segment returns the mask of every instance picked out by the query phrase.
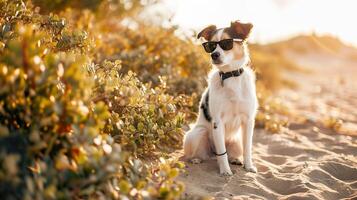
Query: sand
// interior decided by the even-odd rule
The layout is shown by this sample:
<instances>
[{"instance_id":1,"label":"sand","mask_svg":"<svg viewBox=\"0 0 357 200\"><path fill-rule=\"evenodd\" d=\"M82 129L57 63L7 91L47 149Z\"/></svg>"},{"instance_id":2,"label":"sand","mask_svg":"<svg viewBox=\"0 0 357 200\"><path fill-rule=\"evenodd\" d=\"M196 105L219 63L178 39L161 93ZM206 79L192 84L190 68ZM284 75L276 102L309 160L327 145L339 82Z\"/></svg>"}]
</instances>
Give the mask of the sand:
<instances>
[{"instance_id":1,"label":"sand","mask_svg":"<svg viewBox=\"0 0 357 200\"><path fill-rule=\"evenodd\" d=\"M287 76L299 83L300 87L295 90L283 90L278 94L287 101L292 113L305 119L290 122L289 129L285 129L276 135L261 129L255 129L253 149L253 160L258 170L257 174L246 172L241 166L231 165L234 175L229 177L220 177L216 160L212 159L199 164L193 164L186 162L186 171L177 178L186 184L184 197L190 199L198 199L202 197L213 197L217 199L329 199L333 200L340 199L357 199L357 83L357 68L356 63L322 59L316 56L309 58L292 57L309 69L310 73L298 74L287 74ZM341 129L337 131L326 127L323 122L326 117L335 117L344 121ZM182 150L177 152L173 155L182 159Z\"/></svg>"}]
</instances>

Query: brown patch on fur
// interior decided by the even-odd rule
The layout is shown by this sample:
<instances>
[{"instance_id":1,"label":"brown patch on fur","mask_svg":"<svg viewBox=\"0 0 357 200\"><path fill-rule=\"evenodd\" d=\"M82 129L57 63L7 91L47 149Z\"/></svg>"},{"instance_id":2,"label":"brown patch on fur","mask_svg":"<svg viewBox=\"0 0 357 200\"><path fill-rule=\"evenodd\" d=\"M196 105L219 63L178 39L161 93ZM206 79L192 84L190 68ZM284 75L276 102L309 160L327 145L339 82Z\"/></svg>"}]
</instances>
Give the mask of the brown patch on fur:
<instances>
[{"instance_id":1,"label":"brown patch on fur","mask_svg":"<svg viewBox=\"0 0 357 200\"><path fill-rule=\"evenodd\" d=\"M251 23L242 23L239 21L234 21L236 22L231 22L231 26L229 28L225 28L224 32L225 32L230 35L231 38L237 38L245 40L248 38L250 33L253 26Z\"/></svg>"},{"instance_id":2,"label":"brown patch on fur","mask_svg":"<svg viewBox=\"0 0 357 200\"><path fill-rule=\"evenodd\" d=\"M198 32L197 39L198 39L202 37L203 37L208 41L210 41L212 37L216 32L217 29L215 25L211 25L205 28L199 33Z\"/></svg>"},{"instance_id":3,"label":"brown patch on fur","mask_svg":"<svg viewBox=\"0 0 357 200\"><path fill-rule=\"evenodd\" d=\"M220 41L221 39L220 37L219 39L218 33L223 29L221 28L216 30L215 30L212 35L210 39L210 41Z\"/></svg>"}]
</instances>

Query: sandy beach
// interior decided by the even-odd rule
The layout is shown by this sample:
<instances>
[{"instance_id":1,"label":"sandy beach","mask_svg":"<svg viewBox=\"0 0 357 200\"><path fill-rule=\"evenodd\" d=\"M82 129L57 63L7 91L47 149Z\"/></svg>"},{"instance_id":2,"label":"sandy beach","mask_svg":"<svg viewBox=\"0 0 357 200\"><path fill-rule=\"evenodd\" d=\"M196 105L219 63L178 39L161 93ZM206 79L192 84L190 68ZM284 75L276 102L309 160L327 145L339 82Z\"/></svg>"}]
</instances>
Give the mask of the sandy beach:
<instances>
[{"instance_id":1,"label":"sandy beach","mask_svg":"<svg viewBox=\"0 0 357 200\"><path fill-rule=\"evenodd\" d=\"M337 58L325 59L315 56L309 58L291 57L307 69L309 73L286 74L300 85L296 90L290 89L281 91L278 95L287 101L290 111L305 120L291 120L288 128L277 134L272 134L262 129L255 129L253 152L253 159L258 170L257 174L247 172L240 166L231 165L234 175L230 177L221 177L218 172L217 160L207 160L200 164L193 164L186 162L186 172L180 175L178 179L186 184L185 197L191 199L197 199L203 197L213 197L217 199L349 199L357 199L357 131L356 127L357 119L357 97L356 82L357 69L354 62L342 61ZM323 120L332 116L343 121L341 129L337 131L327 127ZM176 156L182 156L182 151L176 152Z\"/></svg>"}]
</instances>

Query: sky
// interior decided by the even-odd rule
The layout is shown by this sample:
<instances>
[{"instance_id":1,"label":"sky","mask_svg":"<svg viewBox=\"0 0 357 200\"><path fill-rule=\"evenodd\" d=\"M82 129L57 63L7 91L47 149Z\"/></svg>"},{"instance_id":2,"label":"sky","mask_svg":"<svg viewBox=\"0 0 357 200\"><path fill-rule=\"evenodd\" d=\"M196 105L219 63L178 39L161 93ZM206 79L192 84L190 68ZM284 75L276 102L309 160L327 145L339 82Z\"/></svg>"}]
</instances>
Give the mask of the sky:
<instances>
[{"instance_id":1,"label":"sky","mask_svg":"<svg viewBox=\"0 0 357 200\"><path fill-rule=\"evenodd\" d=\"M228 26L230 22L238 19L242 21L250 22L254 24L254 28L250 40L255 42L266 43L288 38L301 33L307 33L328 34L338 37L345 42L357 46L357 0L164 0L164 6L172 15L172 23L178 25L184 30L194 30L198 31L210 24L214 24L220 27Z\"/></svg>"}]
</instances>

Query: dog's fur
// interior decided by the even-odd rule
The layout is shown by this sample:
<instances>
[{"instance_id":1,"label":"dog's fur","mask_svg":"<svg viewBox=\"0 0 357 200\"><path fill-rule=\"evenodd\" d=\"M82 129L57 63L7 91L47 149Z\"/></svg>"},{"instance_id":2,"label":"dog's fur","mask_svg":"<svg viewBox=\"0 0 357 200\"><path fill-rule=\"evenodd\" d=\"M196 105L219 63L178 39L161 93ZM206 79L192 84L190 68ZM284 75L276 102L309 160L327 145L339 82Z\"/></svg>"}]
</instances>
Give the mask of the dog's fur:
<instances>
[{"instance_id":1,"label":"dog's fur","mask_svg":"<svg viewBox=\"0 0 357 200\"><path fill-rule=\"evenodd\" d=\"M202 37L208 41L219 41L223 39L234 38L241 38L245 41L242 43L235 42L233 49L224 52L218 44L216 49L212 53L219 52L220 54L218 61L212 62L214 67L208 77L208 87L203 94L201 100L200 105L205 102L206 93L209 93L208 105L211 118L210 123L204 116L203 109L200 109L197 121L193 128L185 134L184 143L184 153L186 158L196 163L209 158L214 155L213 152L220 154L226 152L228 153L217 157L217 161L219 166L220 174L225 175L232 175L228 160L233 164L240 164L240 158L243 152L243 163L246 170L252 172L257 172L257 168L253 165L251 154L255 115L258 107L255 85L255 76L249 65L250 61L249 54L246 42L252 27L251 23L243 23L237 21L231 23L230 27L219 29L212 25L204 29L198 34L198 38ZM239 69L243 67L244 71L240 76L226 79L222 86L219 71L227 72Z\"/></svg>"}]
</instances>

